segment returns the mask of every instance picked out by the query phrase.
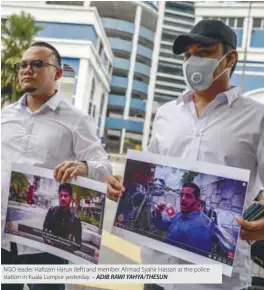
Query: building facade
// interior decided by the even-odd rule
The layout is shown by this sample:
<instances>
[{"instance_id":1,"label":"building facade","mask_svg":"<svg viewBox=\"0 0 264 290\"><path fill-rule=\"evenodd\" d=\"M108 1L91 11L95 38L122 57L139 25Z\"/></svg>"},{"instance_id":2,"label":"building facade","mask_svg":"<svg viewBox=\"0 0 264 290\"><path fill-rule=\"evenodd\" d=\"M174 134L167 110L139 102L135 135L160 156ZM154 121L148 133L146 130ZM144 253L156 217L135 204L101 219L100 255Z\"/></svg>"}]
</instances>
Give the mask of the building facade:
<instances>
[{"instance_id":1,"label":"building facade","mask_svg":"<svg viewBox=\"0 0 264 290\"><path fill-rule=\"evenodd\" d=\"M182 68L183 56L181 55L177 56L173 54L172 47L177 35L184 33L189 33L193 26L195 21L194 8L194 3L185 1L184 2L176 1L166 1L162 29L162 35L159 56L159 63L156 81L155 92L155 101L161 105L168 101L174 100L176 98L187 88L183 77Z\"/></svg>"},{"instance_id":2,"label":"building facade","mask_svg":"<svg viewBox=\"0 0 264 290\"><path fill-rule=\"evenodd\" d=\"M172 49L174 41L179 34L185 33L189 33L193 26L195 21L194 8L194 3L187 1L167 1L163 2L164 8L159 10L159 19L161 32L159 52L158 55L158 64L155 82L154 98L151 104L152 107L148 107L151 116L147 116L145 121L143 141L142 144L143 148L147 147L150 137L152 129L153 118L158 108L165 103L178 98L187 87L184 81L182 70L183 56L181 55L174 55Z\"/></svg>"},{"instance_id":3,"label":"building facade","mask_svg":"<svg viewBox=\"0 0 264 290\"><path fill-rule=\"evenodd\" d=\"M159 43L156 31L158 27L159 12L159 8L154 1L91 1L91 6L96 7L100 16L114 54L113 73L111 84L111 91L109 95L107 114L105 128L105 141L107 150L116 153L125 153L127 148L135 148L137 144L140 148L144 133L144 125L148 108L151 104L152 100L151 96L154 92L154 81L156 72L154 59L157 59L158 51L155 49Z\"/></svg>"},{"instance_id":4,"label":"building facade","mask_svg":"<svg viewBox=\"0 0 264 290\"><path fill-rule=\"evenodd\" d=\"M1 3L1 15L3 19L14 13L18 14L22 11L29 13L35 18L36 24L41 25L43 29L38 34L35 41L45 41L53 45L58 50L62 57L63 76L58 83L58 88L65 98L79 109L91 115L97 128L97 135L103 139L106 114L112 72L113 54L98 13L96 8L90 6L90 2L74 1L36 1L26 2L11 1Z\"/></svg>"},{"instance_id":5,"label":"building facade","mask_svg":"<svg viewBox=\"0 0 264 290\"><path fill-rule=\"evenodd\" d=\"M195 2L196 21L203 19L220 19L234 29L237 35L238 43L237 52L238 50L239 57L236 69L231 79L231 85L239 85L244 93L254 98L263 98L260 93L261 89L264 90L264 16L264 2L251 1L245 2L240 1L224 2L215 2L210 1L206 2Z\"/></svg>"}]
</instances>

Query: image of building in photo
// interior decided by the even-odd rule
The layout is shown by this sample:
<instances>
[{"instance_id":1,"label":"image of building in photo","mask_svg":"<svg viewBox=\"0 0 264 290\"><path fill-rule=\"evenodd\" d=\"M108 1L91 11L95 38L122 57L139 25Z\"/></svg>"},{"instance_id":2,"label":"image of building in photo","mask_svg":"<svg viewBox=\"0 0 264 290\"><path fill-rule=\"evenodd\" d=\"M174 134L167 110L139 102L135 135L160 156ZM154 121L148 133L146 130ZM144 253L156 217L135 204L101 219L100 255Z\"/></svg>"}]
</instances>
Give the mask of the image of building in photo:
<instances>
[{"instance_id":1,"label":"image of building in photo","mask_svg":"<svg viewBox=\"0 0 264 290\"><path fill-rule=\"evenodd\" d=\"M238 50L239 57L236 69L231 79L231 84L240 86L244 95L252 98L260 102L264 102L264 15L264 2L260 1L249 1L245 2L239 1L233 2L216 2L209 1L205 2L195 2L196 21L203 19L217 19L221 20L234 29L237 35L238 43L237 52Z\"/></svg>"},{"instance_id":2,"label":"image of building in photo","mask_svg":"<svg viewBox=\"0 0 264 290\"><path fill-rule=\"evenodd\" d=\"M66 100L73 104L79 109L92 116L97 128L97 134L103 140L108 100L108 95L110 90L113 62L113 55L112 50L96 8L90 6L90 2L76 1L25 1L21 2L15 1L1 2L1 14L2 20L14 13L18 14L22 11L31 14L34 18L37 25L41 25L43 29L37 33L36 41L45 41L51 44L58 50L62 57L63 76L58 82L58 88Z\"/></svg>"}]
</instances>

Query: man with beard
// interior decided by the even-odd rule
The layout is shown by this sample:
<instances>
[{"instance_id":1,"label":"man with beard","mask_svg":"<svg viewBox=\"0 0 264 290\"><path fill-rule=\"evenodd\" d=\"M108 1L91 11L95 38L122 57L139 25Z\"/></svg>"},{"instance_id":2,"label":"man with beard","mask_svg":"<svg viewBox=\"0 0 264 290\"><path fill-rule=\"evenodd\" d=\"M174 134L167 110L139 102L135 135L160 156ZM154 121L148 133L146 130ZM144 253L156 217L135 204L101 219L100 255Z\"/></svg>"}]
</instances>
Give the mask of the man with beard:
<instances>
[{"instance_id":1,"label":"man with beard","mask_svg":"<svg viewBox=\"0 0 264 290\"><path fill-rule=\"evenodd\" d=\"M55 207L50 208L46 216L43 227L44 232L52 234L57 237L50 237L47 235L43 234L44 241L48 244L67 250L73 251L79 249L81 244L82 230L80 219L71 211L70 206L73 199L72 196L73 195L72 188L70 184L66 183L67 184L60 184L58 191L60 205ZM68 244L68 246L63 243L58 239L59 237L74 242L79 245ZM67 242L66 240L62 242Z\"/></svg>"},{"instance_id":2,"label":"man with beard","mask_svg":"<svg viewBox=\"0 0 264 290\"><path fill-rule=\"evenodd\" d=\"M173 51L176 55L184 54L184 60L182 68L184 79L189 89L176 100L167 103L160 107L157 113L153 124L152 135L147 151L152 153L181 158L194 162L198 161L250 170L251 171L246 200L246 207L252 202L256 194L264 183L264 106L248 98L243 97L240 88L231 86L230 79L235 69L238 58L236 33L229 27L219 20L200 20L193 28L189 34L178 34L174 42ZM223 276L222 285L207 285L203 284L145 285L145 290L163 289L168 290L210 290L214 289L225 290L247 290L251 285L251 271L252 267L249 244L239 239L237 246L232 277ZM141 253L142 262L146 264L186 264L186 261L160 252L144 246ZM263 220L248 223L238 218L238 221L242 225L241 239L260 238L263 230ZM117 201L126 189L116 177L108 177L108 197Z\"/></svg>"},{"instance_id":3,"label":"man with beard","mask_svg":"<svg viewBox=\"0 0 264 290\"><path fill-rule=\"evenodd\" d=\"M9 192L9 177L11 173L11 163L15 162L54 170L54 179L63 184L77 175L86 177L104 182L106 178L111 172L111 167L107 155L101 145L100 141L96 135L96 129L90 116L78 110L66 101L62 95L56 90L56 82L62 77L61 57L56 48L45 42L35 42L24 53L20 62L15 66L17 70L20 84L25 93L18 101L8 106L2 110L1 118L2 140L1 138L2 150L1 160L2 168L2 195L1 202L2 212L1 219L4 226ZM64 264L68 261L57 256L42 252L29 246L12 244L3 236L2 241L2 264ZM30 290L64 290L66 285L60 284L30 284ZM23 290L23 284L2 284L4 290Z\"/></svg>"},{"instance_id":4,"label":"man with beard","mask_svg":"<svg viewBox=\"0 0 264 290\"><path fill-rule=\"evenodd\" d=\"M198 210L200 202L200 189L195 183L187 183L182 186L180 194L180 207L181 211L171 217L163 213L166 206L166 204L157 204L155 211L154 222L157 228L161 230L168 230L168 232L164 242L174 245L178 245L179 243L192 249L198 249L207 252L211 251L213 244L213 236L216 230L215 224L204 214Z\"/></svg>"}]
</instances>

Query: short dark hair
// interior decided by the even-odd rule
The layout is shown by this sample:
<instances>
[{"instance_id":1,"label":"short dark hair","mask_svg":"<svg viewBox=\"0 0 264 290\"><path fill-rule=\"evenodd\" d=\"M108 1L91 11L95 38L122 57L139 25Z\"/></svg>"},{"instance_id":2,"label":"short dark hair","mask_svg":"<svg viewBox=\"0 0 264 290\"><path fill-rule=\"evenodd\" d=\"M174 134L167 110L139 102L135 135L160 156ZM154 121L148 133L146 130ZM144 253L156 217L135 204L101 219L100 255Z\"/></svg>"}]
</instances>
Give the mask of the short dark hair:
<instances>
[{"instance_id":1,"label":"short dark hair","mask_svg":"<svg viewBox=\"0 0 264 290\"><path fill-rule=\"evenodd\" d=\"M222 43L223 45L223 55L224 55L230 50L235 48L230 45L224 42ZM237 63L237 62L232 66L230 74L230 79L232 75L235 70ZM229 60L228 58L230 57L228 55L227 58Z\"/></svg>"},{"instance_id":2,"label":"short dark hair","mask_svg":"<svg viewBox=\"0 0 264 290\"><path fill-rule=\"evenodd\" d=\"M67 183L64 184L60 184L59 186L58 193L60 193L60 191L64 190L68 192L72 198L73 192L71 184Z\"/></svg>"},{"instance_id":3,"label":"short dark hair","mask_svg":"<svg viewBox=\"0 0 264 290\"><path fill-rule=\"evenodd\" d=\"M186 187L190 187L194 189L193 193L194 193L196 199L199 199L200 197L200 190L199 186L198 186L194 183L188 182L190 183L184 183L182 187L182 188Z\"/></svg>"},{"instance_id":4,"label":"short dark hair","mask_svg":"<svg viewBox=\"0 0 264 290\"><path fill-rule=\"evenodd\" d=\"M50 44L46 42L38 41L39 42L35 42L29 46L32 47L37 47L35 46L41 47L45 47L51 50L53 55L54 55L57 63L60 68L61 64L61 57L58 51L55 47Z\"/></svg>"}]
</instances>

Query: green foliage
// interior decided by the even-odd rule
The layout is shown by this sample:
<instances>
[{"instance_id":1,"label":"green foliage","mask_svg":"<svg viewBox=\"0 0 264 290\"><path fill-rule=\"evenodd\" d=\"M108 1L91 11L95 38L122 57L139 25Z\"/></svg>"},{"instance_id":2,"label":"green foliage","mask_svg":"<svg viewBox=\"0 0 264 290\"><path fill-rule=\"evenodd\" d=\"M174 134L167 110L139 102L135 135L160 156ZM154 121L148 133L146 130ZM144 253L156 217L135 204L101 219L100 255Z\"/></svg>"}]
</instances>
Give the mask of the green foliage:
<instances>
[{"instance_id":1,"label":"green foliage","mask_svg":"<svg viewBox=\"0 0 264 290\"><path fill-rule=\"evenodd\" d=\"M182 184L189 183L193 182L193 180L199 173L192 171L188 171L184 173L182 177L181 182Z\"/></svg>"},{"instance_id":2,"label":"green foliage","mask_svg":"<svg viewBox=\"0 0 264 290\"><path fill-rule=\"evenodd\" d=\"M34 19L31 15L26 13L22 11L20 14L13 14L5 19L1 21L1 36L2 44L1 67L2 65L1 73L1 106L6 102L13 102L17 100L20 96L21 90L19 85L17 72L14 68L14 65L20 61L24 52L28 49L37 33L44 28L34 24Z\"/></svg>"},{"instance_id":3,"label":"green foliage","mask_svg":"<svg viewBox=\"0 0 264 290\"><path fill-rule=\"evenodd\" d=\"M90 199L94 198L98 196L98 193L96 191L86 188L81 187L76 185L72 185L72 188L75 196L75 200L76 204L79 204L81 199L89 198Z\"/></svg>"},{"instance_id":4,"label":"green foliage","mask_svg":"<svg viewBox=\"0 0 264 290\"><path fill-rule=\"evenodd\" d=\"M16 192L17 193L27 192L29 184L27 176L25 174L17 172L12 172L11 179L10 189Z\"/></svg>"},{"instance_id":5,"label":"green foliage","mask_svg":"<svg viewBox=\"0 0 264 290\"><path fill-rule=\"evenodd\" d=\"M85 215L81 212L78 212L77 214L81 221L86 222L95 226L100 227L100 220L93 215Z\"/></svg>"}]
</instances>

